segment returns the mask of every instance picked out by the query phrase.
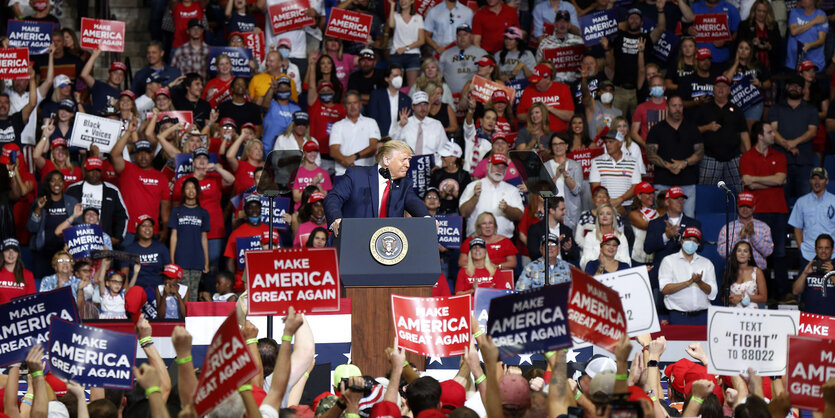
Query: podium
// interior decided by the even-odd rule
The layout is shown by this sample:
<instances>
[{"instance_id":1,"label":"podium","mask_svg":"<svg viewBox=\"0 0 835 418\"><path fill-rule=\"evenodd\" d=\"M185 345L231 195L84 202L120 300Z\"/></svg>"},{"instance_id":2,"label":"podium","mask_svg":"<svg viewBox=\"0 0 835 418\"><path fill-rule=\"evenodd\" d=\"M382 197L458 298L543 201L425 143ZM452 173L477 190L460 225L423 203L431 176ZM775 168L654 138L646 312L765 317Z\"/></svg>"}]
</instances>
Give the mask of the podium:
<instances>
[{"instance_id":1,"label":"podium","mask_svg":"<svg viewBox=\"0 0 835 418\"><path fill-rule=\"evenodd\" d=\"M385 356L385 348L393 344L395 334L392 322L391 294L416 297L430 297L432 287L441 276L436 225L433 218L344 218L341 223L339 237L334 239L334 244L338 251L341 281L345 289L345 296L352 300L352 361L367 375L384 377L389 367L388 361L381 361ZM415 364L423 364L423 357L407 352L408 361Z\"/></svg>"}]
</instances>

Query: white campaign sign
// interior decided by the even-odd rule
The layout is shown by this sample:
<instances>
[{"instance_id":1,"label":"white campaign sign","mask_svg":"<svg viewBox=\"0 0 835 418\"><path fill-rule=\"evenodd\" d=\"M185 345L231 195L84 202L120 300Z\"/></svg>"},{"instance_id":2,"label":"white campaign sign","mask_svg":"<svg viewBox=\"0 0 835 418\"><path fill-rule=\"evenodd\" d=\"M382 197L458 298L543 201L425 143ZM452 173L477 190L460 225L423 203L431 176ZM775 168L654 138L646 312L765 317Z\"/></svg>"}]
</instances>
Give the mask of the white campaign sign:
<instances>
[{"instance_id":1,"label":"white campaign sign","mask_svg":"<svg viewBox=\"0 0 835 418\"><path fill-rule=\"evenodd\" d=\"M625 314L627 318L627 331L629 336L635 336L660 331L660 323L657 314L647 270L645 266L642 266L610 273L593 276L596 280L619 293Z\"/></svg>"},{"instance_id":2,"label":"white campaign sign","mask_svg":"<svg viewBox=\"0 0 835 418\"><path fill-rule=\"evenodd\" d=\"M761 376L781 376L786 374L788 337L796 335L799 329L799 311L778 311L736 308L715 307L711 306L708 312L707 346L709 359L708 366L708 373L726 375L746 374L749 366Z\"/></svg>"},{"instance_id":3,"label":"white campaign sign","mask_svg":"<svg viewBox=\"0 0 835 418\"><path fill-rule=\"evenodd\" d=\"M109 153L112 148L118 140L122 132L122 124L120 120L115 120L78 112L76 113L69 145L87 149L92 145L96 145L100 152Z\"/></svg>"}]
</instances>

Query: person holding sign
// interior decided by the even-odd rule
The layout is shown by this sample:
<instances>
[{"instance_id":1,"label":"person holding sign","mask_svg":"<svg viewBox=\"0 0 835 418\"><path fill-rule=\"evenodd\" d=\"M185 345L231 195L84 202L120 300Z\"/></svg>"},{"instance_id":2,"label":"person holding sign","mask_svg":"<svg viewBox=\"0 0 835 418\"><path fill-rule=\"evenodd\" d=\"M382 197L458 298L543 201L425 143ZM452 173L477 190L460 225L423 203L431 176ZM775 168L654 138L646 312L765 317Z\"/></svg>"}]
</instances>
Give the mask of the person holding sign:
<instances>
[{"instance_id":1,"label":"person holding sign","mask_svg":"<svg viewBox=\"0 0 835 418\"><path fill-rule=\"evenodd\" d=\"M701 229L692 226L685 229L681 241L681 251L671 254L663 259L659 268L658 277L659 287L664 297L664 303L670 314L669 320L671 325L705 325L707 321L707 310L718 293L714 267L710 260L701 256L696 253L702 238Z\"/></svg>"},{"instance_id":2,"label":"person holding sign","mask_svg":"<svg viewBox=\"0 0 835 418\"><path fill-rule=\"evenodd\" d=\"M245 197L244 210L246 217L246 221L232 231L228 238L223 255L227 258L227 270L235 272L236 280L235 291L242 291L244 287L242 280L243 270L238 268L239 266L238 259L242 249L238 247L238 239L240 238L257 236L262 237L269 237L270 229L268 225L262 222L262 207L261 196L257 194L250 194ZM274 236L274 242L278 236ZM276 248L280 245L276 244Z\"/></svg>"},{"instance_id":3,"label":"person holding sign","mask_svg":"<svg viewBox=\"0 0 835 418\"><path fill-rule=\"evenodd\" d=\"M102 181L103 159L96 157L88 157L85 163L85 174L84 181L75 184L67 188L67 195L73 197L85 207L94 207L99 209L101 227L103 232L109 234L114 244L118 245L124 238L127 228L128 216L120 190L115 185Z\"/></svg>"},{"instance_id":4,"label":"person holding sign","mask_svg":"<svg viewBox=\"0 0 835 418\"><path fill-rule=\"evenodd\" d=\"M731 59L730 54L732 42L736 37L736 33L741 20L740 14L737 8L732 3L725 0L701 0L692 4L691 8L695 16L695 24L689 27L688 33L693 36L698 38L701 34L709 34L722 33L722 35L728 37L724 40L720 40L712 42L702 42L697 44L699 48L709 48L713 54L713 63L726 63ZM712 30L705 28L700 28L700 15L707 15L704 20L708 20L712 16L725 16L725 20L717 19L717 23L708 24L702 23L701 26L710 26L725 27ZM808 3L812 5L814 11L814 0L809 0ZM788 21L793 22L798 21L791 17ZM789 55L796 55L797 52L789 52ZM790 38L789 43L790 51L792 42ZM821 47L823 42L823 38L821 38Z\"/></svg>"},{"instance_id":5,"label":"person holding sign","mask_svg":"<svg viewBox=\"0 0 835 418\"><path fill-rule=\"evenodd\" d=\"M536 58L537 62L543 61L545 55L544 50L553 49L579 45L583 45L583 39L578 35L569 32L572 28L571 16L569 10L558 10L555 15L554 21L554 31L552 35L545 37L541 41L536 52ZM554 74L554 80L566 83L570 83L576 80L577 76L577 71L562 71ZM576 15L574 18L576 23Z\"/></svg>"},{"instance_id":6,"label":"person holding sign","mask_svg":"<svg viewBox=\"0 0 835 418\"><path fill-rule=\"evenodd\" d=\"M833 252L833 238L828 234L820 234L815 241L815 258L808 262L799 276L795 281L792 287L793 294L801 297L803 302L801 311L820 315L835 316L835 282L830 274L833 270L832 256Z\"/></svg>"},{"instance_id":7,"label":"person holding sign","mask_svg":"<svg viewBox=\"0 0 835 418\"><path fill-rule=\"evenodd\" d=\"M37 105L37 87L35 73L31 66L29 69L29 98L28 102L19 112L11 113L11 100L9 94L4 92L0 94L0 144L13 143L21 146L21 136L26 125L28 123L31 112L34 111Z\"/></svg>"},{"instance_id":8,"label":"person holding sign","mask_svg":"<svg viewBox=\"0 0 835 418\"><path fill-rule=\"evenodd\" d=\"M54 119L50 119L43 130L43 136L36 146L33 152L33 156L35 167L39 170L41 179L45 179L49 173L56 170L61 172L64 176L66 187L82 180L82 175L80 167L72 163L67 145L67 141L62 137L56 137L50 141L50 137L54 135L55 129ZM63 113L70 113L62 107L59 111L59 118L66 115L60 115ZM43 158L48 148L50 149L49 158ZM62 100L62 105L69 101Z\"/></svg>"},{"instance_id":9,"label":"person holding sign","mask_svg":"<svg viewBox=\"0 0 835 418\"><path fill-rule=\"evenodd\" d=\"M108 72L108 78L106 82L102 82L95 79L92 75L93 67L102 52L100 49L94 49L90 57L81 72L80 77L90 89L92 100L91 114L98 114L114 100L118 99L122 90L122 86L126 78L127 71L127 67L123 62L115 61L110 65Z\"/></svg>"},{"instance_id":10,"label":"person holding sign","mask_svg":"<svg viewBox=\"0 0 835 418\"><path fill-rule=\"evenodd\" d=\"M560 250L560 240L558 236L549 232L547 236L541 239L540 252L542 256L525 266L516 284L516 290L520 291L545 286L545 254L547 254L548 260L548 267L550 270L549 285L553 285L563 283L567 283L571 281L571 276L570 265L565 261L559 258Z\"/></svg>"},{"instance_id":11,"label":"person holding sign","mask_svg":"<svg viewBox=\"0 0 835 418\"><path fill-rule=\"evenodd\" d=\"M13 299L27 295L37 293L37 290L32 272L26 269L20 256L20 246L18 240L14 238L7 238L2 243L3 266L0 270L0 304L4 304L9 302Z\"/></svg>"}]
</instances>

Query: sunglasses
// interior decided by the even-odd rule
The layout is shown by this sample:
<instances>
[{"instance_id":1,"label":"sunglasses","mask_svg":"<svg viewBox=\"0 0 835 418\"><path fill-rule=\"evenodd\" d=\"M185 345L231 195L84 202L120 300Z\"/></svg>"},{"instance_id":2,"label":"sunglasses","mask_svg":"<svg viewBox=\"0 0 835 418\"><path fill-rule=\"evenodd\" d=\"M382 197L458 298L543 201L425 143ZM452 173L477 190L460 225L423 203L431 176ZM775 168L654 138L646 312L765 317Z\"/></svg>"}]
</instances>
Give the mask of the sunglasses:
<instances>
[{"instance_id":1,"label":"sunglasses","mask_svg":"<svg viewBox=\"0 0 835 418\"><path fill-rule=\"evenodd\" d=\"M454 19L454 15L451 11L449 14L449 23L452 24L454 23L453 17Z\"/></svg>"}]
</instances>

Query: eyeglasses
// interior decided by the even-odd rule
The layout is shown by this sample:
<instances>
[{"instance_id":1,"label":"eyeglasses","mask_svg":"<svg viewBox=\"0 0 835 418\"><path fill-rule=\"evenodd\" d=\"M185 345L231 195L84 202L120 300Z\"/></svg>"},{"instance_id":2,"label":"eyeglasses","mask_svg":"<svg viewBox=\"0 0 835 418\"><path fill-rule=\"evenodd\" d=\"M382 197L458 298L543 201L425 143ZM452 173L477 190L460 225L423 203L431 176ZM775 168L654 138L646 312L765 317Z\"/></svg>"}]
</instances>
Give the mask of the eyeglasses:
<instances>
[{"instance_id":1,"label":"eyeglasses","mask_svg":"<svg viewBox=\"0 0 835 418\"><path fill-rule=\"evenodd\" d=\"M429 195L425 196L425 199L435 200L439 199L437 195Z\"/></svg>"},{"instance_id":2,"label":"eyeglasses","mask_svg":"<svg viewBox=\"0 0 835 418\"><path fill-rule=\"evenodd\" d=\"M565 146L569 145L565 142L558 142L551 145L554 147L561 146Z\"/></svg>"}]
</instances>

